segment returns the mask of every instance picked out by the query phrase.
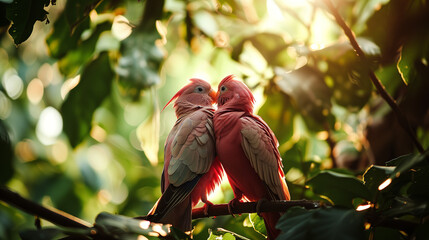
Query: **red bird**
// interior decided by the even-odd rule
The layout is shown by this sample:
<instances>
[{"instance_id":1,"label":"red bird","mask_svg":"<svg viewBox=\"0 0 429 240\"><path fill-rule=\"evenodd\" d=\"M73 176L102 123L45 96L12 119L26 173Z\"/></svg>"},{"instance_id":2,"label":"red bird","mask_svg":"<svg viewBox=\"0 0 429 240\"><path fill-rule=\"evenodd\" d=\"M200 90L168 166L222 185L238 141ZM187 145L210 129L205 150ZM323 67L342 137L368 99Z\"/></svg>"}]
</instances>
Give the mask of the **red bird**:
<instances>
[{"instance_id":1,"label":"red bird","mask_svg":"<svg viewBox=\"0 0 429 240\"><path fill-rule=\"evenodd\" d=\"M218 108L214 116L214 124L216 140L216 147L219 160L222 164L234 193L234 199L229 203L232 203L242 200L258 201L263 199L270 200L290 200L290 194L284 178L283 166L278 149L278 142L274 134L266 123L258 116L253 114L254 103L255 99L249 88L242 82L236 79L231 75L224 78L220 83L218 89L217 98ZM282 214L275 212L265 213L261 213L267 229L268 239L275 239L280 232L274 227Z\"/></svg>"},{"instance_id":2,"label":"red bird","mask_svg":"<svg viewBox=\"0 0 429 240\"><path fill-rule=\"evenodd\" d=\"M186 232L192 230L191 219L192 207L196 205L200 200L205 203L207 207L212 204L207 200L207 196L220 184L223 173L223 169L220 163L216 157L215 140L212 120L214 112L213 104L216 96L215 92L206 81L199 79L190 79L191 82L177 92L164 108L171 102L175 100L174 106L177 120L166 140L164 152L164 168L161 180L161 189L163 194L149 213L146 219L153 222L168 223Z\"/></svg>"}]
</instances>

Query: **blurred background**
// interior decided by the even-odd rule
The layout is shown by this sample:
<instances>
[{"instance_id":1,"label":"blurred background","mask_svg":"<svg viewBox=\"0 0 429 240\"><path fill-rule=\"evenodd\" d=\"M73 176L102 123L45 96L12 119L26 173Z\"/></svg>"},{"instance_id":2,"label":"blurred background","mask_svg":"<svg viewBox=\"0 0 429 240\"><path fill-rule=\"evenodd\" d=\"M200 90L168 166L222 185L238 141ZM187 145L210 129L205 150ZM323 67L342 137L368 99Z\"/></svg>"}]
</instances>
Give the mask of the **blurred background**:
<instances>
[{"instance_id":1,"label":"blurred background","mask_svg":"<svg viewBox=\"0 0 429 240\"><path fill-rule=\"evenodd\" d=\"M174 108L170 106L159 112L169 99L193 76L212 82L214 89L226 75L235 74L251 88L257 98L256 111L274 131L279 141L286 177L293 199L321 199L305 183L324 168L359 177L370 164L384 164L387 160L415 151L410 139L400 126L387 104L379 97L368 76L369 69L373 70L406 115L415 134L425 148L429 145L429 93L429 18L428 3L424 1L398 0L334 0L334 4L356 35L359 43L371 62L370 67L359 60L344 34L322 1L282 0L113 0L44 1L0 0L0 127L1 153L0 182L33 201L57 208L92 223L96 215L102 211L134 217L146 214L160 195L160 178L162 170L164 141L175 121ZM247 214L234 218L229 216L195 221L194 237L207 240L211 228L223 227L251 239L264 239L253 227ZM0 202L0 239L16 239L20 230L34 227L34 217ZM228 183L224 183L210 198L215 203L226 203L234 197ZM42 226L50 226L44 220Z\"/></svg>"}]
</instances>

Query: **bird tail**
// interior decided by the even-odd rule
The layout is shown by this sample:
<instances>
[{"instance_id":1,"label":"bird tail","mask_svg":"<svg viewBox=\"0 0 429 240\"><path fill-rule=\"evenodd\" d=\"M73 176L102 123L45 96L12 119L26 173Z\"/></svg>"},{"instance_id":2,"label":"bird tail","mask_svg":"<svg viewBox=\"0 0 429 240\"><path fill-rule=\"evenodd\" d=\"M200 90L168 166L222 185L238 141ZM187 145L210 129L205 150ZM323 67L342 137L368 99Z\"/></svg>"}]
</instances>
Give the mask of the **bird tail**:
<instances>
[{"instance_id":1,"label":"bird tail","mask_svg":"<svg viewBox=\"0 0 429 240\"><path fill-rule=\"evenodd\" d=\"M268 237L267 238L268 240L272 240L276 239L279 234L280 234L280 230L276 229L275 227L281 215L277 212L267 212L265 213L261 213L262 217L263 217L267 232Z\"/></svg>"},{"instance_id":2,"label":"bird tail","mask_svg":"<svg viewBox=\"0 0 429 240\"><path fill-rule=\"evenodd\" d=\"M172 224L175 227L185 232L191 230L191 219L192 209L191 192L195 187L202 175L199 175L193 179L177 187L169 185L160 198L155 204L148 214L145 219L152 222Z\"/></svg>"},{"instance_id":3,"label":"bird tail","mask_svg":"<svg viewBox=\"0 0 429 240\"><path fill-rule=\"evenodd\" d=\"M179 229L183 231L183 232L187 232L192 230L192 209L191 198L189 195L188 197L167 212L161 217L159 218L155 217L154 219L150 219L150 221L167 224L172 224L174 227Z\"/></svg>"}]
</instances>

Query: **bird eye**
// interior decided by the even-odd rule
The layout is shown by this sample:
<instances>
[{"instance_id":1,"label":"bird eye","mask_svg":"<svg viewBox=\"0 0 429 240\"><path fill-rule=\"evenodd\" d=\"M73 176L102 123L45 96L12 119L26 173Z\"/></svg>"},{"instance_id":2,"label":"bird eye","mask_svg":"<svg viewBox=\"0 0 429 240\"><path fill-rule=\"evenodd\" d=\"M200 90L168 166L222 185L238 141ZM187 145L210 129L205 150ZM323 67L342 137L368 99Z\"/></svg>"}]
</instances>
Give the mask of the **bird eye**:
<instances>
[{"instance_id":1,"label":"bird eye","mask_svg":"<svg viewBox=\"0 0 429 240\"><path fill-rule=\"evenodd\" d=\"M227 90L227 89L225 86L221 86L220 91L223 92Z\"/></svg>"},{"instance_id":2,"label":"bird eye","mask_svg":"<svg viewBox=\"0 0 429 240\"><path fill-rule=\"evenodd\" d=\"M197 86L194 91L198 93L200 93L204 91L204 88L201 86Z\"/></svg>"}]
</instances>

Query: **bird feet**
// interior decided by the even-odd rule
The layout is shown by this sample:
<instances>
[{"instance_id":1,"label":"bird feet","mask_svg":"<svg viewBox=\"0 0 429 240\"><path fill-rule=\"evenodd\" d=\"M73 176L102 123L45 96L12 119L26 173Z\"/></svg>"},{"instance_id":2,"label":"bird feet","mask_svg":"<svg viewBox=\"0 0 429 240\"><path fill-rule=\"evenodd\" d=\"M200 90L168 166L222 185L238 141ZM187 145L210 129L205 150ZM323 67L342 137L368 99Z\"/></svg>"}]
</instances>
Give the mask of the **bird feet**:
<instances>
[{"instance_id":1,"label":"bird feet","mask_svg":"<svg viewBox=\"0 0 429 240\"><path fill-rule=\"evenodd\" d=\"M207 216L209 215L209 208L214 205L214 204L209 201L206 200L204 203L204 215Z\"/></svg>"},{"instance_id":2,"label":"bird feet","mask_svg":"<svg viewBox=\"0 0 429 240\"><path fill-rule=\"evenodd\" d=\"M228 211L234 218L235 216L233 212L233 208L236 207L234 206L240 202L241 201L237 198L235 198L231 200L228 204Z\"/></svg>"},{"instance_id":3,"label":"bird feet","mask_svg":"<svg viewBox=\"0 0 429 240\"><path fill-rule=\"evenodd\" d=\"M261 217L261 208L262 204L265 204L263 203L268 202L268 200L264 198L263 198L259 200L258 199L256 206L256 213L259 214L257 215Z\"/></svg>"}]
</instances>

